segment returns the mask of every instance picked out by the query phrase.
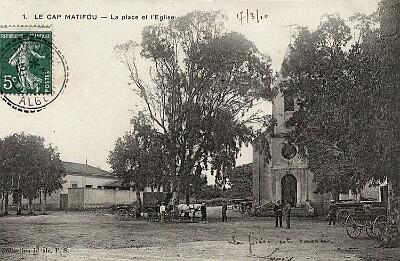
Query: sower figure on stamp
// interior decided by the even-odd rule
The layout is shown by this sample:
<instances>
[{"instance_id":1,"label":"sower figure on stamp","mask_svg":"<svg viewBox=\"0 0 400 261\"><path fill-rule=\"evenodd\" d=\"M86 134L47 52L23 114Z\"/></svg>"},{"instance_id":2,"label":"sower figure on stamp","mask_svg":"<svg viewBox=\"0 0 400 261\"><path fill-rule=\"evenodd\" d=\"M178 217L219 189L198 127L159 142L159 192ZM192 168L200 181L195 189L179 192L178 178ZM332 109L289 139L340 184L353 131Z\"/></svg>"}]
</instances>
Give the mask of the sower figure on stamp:
<instances>
[{"instance_id":1,"label":"sower figure on stamp","mask_svg":"<svg viewBox=\"0 0 400 261\"><path fill-rule=\"evenodd\" d=\"M335 200L331 200L331 204L330 204L328 213L329 225L331 225L332 221L334 226L336 222L337 206Z\"/></svg>"},{"instance_id":2,"label":"sower figure on stamp","mask_svg":"<svg viewBox=\"0 0 400 261\"><path fill-rule=\"evenodd\" d=\"M291 203L289 201L285 204L284 213L284 214L286 222L287 227L285 228L290 229L290 223L291 207Z\"/></svg>"},{"instance_id":3,"label":"sower figure on stamp","mask_svg":"<svg viewBox=\"0 0 400 261\"><path fill-rule=\"evenodd\" d=\"M40 44L36 43L28 42L23 42L17 50L12 56L9 60L9 65L16 66L18 71L19 81L16 88L21 89L21 93L27 93L28 89L36 89L35 92L38 93L39 91L39 86L42 82L42 79L33 74L30 69L31 59L35 58L38 59L43 59L46 57L41 55L36 51L40 49Z\"/></svg>"},{"instance_id":4,"label":"sower figure on stamp","mask_svg":"<svg viewBox=\"0 0 400 261\"><path fill-rule=\"evenodd\" d=\"M280 201L278 200L275 205L274 208L274 212L276 224L276 227L278 227L278 220L279 222L279 227L282 227L282 206Z\"/></svg>"},{"instance_id":5,"label":"sower figure on stamp","mask_svg":"<svg viewBox=\"0 0 400 261\"><path fill-rule=\"evenodd\" d=\"M227 222L227 203L225 202L223 202L222 209L222 222Z\"/></svg>"}]
</instances>

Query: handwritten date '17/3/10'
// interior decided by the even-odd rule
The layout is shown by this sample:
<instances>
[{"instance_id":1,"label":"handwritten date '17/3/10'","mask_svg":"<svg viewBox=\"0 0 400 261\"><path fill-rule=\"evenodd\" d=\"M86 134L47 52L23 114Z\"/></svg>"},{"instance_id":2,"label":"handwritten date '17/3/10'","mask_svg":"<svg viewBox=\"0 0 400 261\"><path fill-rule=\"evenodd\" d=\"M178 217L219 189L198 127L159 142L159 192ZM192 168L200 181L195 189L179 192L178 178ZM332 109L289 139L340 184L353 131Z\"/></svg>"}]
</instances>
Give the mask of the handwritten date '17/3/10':
<instances>
[{"instance_id":1,"label":"handwritten date '17/3/10'","mask_svg":"<svg viewBox=\"0 0 400 261\"><path fill-rule=\"evenodd\" d=\"M246 9L245 11L241 11L237 13L237 18L241 23L242 24L244 23L255 22L259 23L260 21L265 20L269 17L267 16L269 15L260 13L258 9L252 10Z\"/></svg>"}]
</instances>

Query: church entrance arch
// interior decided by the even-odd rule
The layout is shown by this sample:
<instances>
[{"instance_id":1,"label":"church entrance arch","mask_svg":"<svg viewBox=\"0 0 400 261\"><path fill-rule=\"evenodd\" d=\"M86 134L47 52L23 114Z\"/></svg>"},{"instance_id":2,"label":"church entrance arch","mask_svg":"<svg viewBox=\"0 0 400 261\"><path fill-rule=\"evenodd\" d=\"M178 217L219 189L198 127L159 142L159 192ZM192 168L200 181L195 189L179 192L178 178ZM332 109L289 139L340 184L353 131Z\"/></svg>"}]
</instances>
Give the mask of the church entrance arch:
<instances>
[{"instance_id":1,"label":"church entrance arch","mask_svg":"<svg viewBox=\"0 0 400 261\"><path fill-rule=\"evenodd\" d=\"M292 175L291 174L287 174L282 177L281 182L282 201L285 205L288 201L292 206L296 206L297 200L297 182L296 178Z\"/></svg>"}]
</instances>

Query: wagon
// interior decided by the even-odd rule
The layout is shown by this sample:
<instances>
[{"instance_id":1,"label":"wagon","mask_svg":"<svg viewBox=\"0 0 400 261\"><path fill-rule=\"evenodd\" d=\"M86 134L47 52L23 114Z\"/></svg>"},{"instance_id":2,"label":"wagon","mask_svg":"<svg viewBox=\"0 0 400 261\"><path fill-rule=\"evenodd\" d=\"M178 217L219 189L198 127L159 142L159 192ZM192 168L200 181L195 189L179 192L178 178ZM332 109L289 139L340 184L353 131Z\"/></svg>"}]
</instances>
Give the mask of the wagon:
<instances>
[{"instance_id":1,"label":"wagon","mask_svg":"<svg viewBox=\"0 0 400 261\"><path fill-rule=\"evenodd\" d=\"M134 204L130 205L120 205L113 207L114 215L114 216L117 220L124 221L135 219L137 211L137 206L135 202Z\"/></svg>"},{"instance_id":2,"label":"wagon","mask_svg":"<svg viewBox=\"0 0 400 261\"><path fill-rule=\"evenodd\" d=\"M167 210L166 214L166 218L167 220L172 219L172 215L171 210L172 210L172 206L168 205L172 197L172 193L162 192L143 192L142 195L142 204L141 208L142 210L141 212L143 217L148 221L159 221L159 211L162 201L165 205Z\"/></svg>"},{"instance_id":3,"label":"wagon","mask_svg":"<svg viewBox=\"0 0 400 261\"><path fill-rule=\"evenodd\" d=\"M351 201L345 200L347 201L341 201L337 203L337 210L338 208L337 215L337 221L340 225L345 226L347 217L356 210L362 208L362 204L359 202Z\"/></svg>"},{"instance_id":4,"label":"wagon","mask_svg":"<svg viewBox=\"0 0 400 261\"><path fill-rule=\"evenodd\" d=\"M137 201L130 205L120 205L115 207L114 212L114 217L118 220L131 220L137 217L142 217L148 221L159 221L159 209L163 201L167 207L168 210L172 208L167 206L172 196L172 193L160 192L141 192L140 194L141 202ZM166 215L166 220L171 216L172 220L172 214L170 215L170 211Z\"/></svg>"},{"instance_id":5,"label":"wagon","mask_svg":"<svg viewBox=\"0 0 400 261\"><path fill-rule=\"evenodd\" d=\"M358 207L352 210L352 212L347 216L345 225L347 233L351 238L358 238L364 228L367 235L372 238L380 238L382 233L383 225L386 221L386 207L380 206L377 203L375 206L372 204L365 205L361 205L362 207Z\"/></svg>"},{"instance_id":6,"label":"wagon","mask_svg":"<svg viewBox=\"0 0 400 261\"><path fill-rule=\"evenodd\" d=\"M235 199L231 200L233 204L231 208L234 211L239 212L242 214L247 213L251 214L252 212L252 208L253 202L252 200L244 199Z\"/></svg>"},{"instance_id":7,"label":"wagon","mask_svg":"<svg viewBox=\"0 0 400 261\"><path fill-rule=\"evenodd\" d=\"M374 210L381 209L386 209L386 204L381 202L373 201L364 201L356 202L352 200L345 200L347 201L342 201L338 203L337 204L337 222L341 225L345 226L346 224L347 217L351 214L359 213L363 212L365 208L371 208Z\"/></svg>"}]
</instances>

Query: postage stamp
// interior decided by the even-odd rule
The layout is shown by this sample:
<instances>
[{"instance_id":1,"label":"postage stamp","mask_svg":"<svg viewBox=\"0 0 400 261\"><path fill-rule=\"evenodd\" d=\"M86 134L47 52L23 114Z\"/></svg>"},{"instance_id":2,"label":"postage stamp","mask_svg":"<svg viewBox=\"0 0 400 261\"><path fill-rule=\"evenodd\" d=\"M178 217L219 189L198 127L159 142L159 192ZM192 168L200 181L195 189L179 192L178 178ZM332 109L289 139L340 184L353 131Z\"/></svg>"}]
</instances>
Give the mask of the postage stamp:
<instances>
[{"instance_id":1,"label":"postage stamp","mask_svg":"<svg viewBox=\"0 0 400 261\"><path fill-rule=\"evenodd\" d=\"M52 32L47 28L43 28L32 26L24 26L13 27L7 26L5 27L0 27L0 95L2 100L16 110L29 113L40 111L55 100L64 89L68 80L68 67L64 57L55 45Z\"/></svg>"},{"instance_id":2,"label":"postage stamp","mask_svg":"<svg viewBox=\"0 0 400 261\"><path fill-rule=\"evenodd\" d=\"M0 48L2 51L2 58L0 62L0 92L4 94L51 94L52 90L52 32L21 32L1 32L0 37Z\"/></svg>"}]
</instances>

